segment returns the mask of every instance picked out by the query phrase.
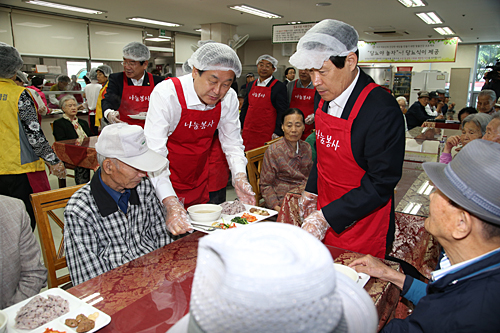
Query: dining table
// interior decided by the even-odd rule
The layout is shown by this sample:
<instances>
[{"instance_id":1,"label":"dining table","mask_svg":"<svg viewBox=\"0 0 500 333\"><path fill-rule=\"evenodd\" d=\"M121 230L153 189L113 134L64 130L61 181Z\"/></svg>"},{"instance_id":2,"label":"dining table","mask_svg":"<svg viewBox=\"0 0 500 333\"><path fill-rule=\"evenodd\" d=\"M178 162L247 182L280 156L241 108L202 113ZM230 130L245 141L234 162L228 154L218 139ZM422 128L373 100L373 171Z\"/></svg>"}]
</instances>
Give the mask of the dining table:
<instances>
[{"instance_id":1,"label":"dining table","mask_svg":"<svg viewBox=\"0 0 500 333\"><path fill-rule=\"evenodd\" d=\"M68 292L92 305L112 317L110 324L101 329L100 332L165 332L188 312L191 295L191 289L196 267L198 244L199 239L207 234L197 231L167 245L69 289ZM400 290L391 283L375 278L370 278L364 287L373 301L379 317L379 330L393 317L399 300ZM335 262L347 265L362 254L326 245ZM400 270L399 264L389 261L384 262L394 269Z\"/></svg>"}]
</instances>

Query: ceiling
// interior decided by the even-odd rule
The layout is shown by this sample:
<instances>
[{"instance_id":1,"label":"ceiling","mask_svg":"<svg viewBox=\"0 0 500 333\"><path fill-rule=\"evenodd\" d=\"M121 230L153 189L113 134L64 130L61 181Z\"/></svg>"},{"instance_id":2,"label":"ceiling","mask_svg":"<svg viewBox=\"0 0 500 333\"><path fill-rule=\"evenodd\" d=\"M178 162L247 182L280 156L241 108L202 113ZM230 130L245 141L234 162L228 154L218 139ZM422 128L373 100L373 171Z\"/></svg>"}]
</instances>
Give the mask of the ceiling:
<instances>
[{"instance_id":1,"label":"ceiling","mask_svg":"<svg viewBox=\"0 0 500 333\"><path fill-rule=\"evenodd\" d=\"M272 0L238 0L118 0L54 0L56 2L106 11L107 13L99 15L89 15L48 8L25 3L20 0L0 0L0 5L20 9L27 9L68 15L108 22L117 22L152 28L164 28L156 25L135 24L125 18L135 16L184 24L180 27L164 29L193 34L203 24L221 22L236 25L238 35L250 34L250 40L260 40L271 39L273 24L285 24L291 21L313 22L328 18L341 20L354 26L360 35L360 40L373 41L408 40L442 38L431 26L426 24L414 14L423 11L435 11L444 22L441 26L449 26L464 43L483 43L500 42L500 0L426 0L428 6L416 8L406 8L396 0ZM266 19L232 10L227 6L241 3L282 15L283 19ZM368 34L364 32L383 31L388 30L403 32L400 36L387 37L375 34ZM320 7L315 3L327 1L332 5Z\"/></svg>"}]
</instances>

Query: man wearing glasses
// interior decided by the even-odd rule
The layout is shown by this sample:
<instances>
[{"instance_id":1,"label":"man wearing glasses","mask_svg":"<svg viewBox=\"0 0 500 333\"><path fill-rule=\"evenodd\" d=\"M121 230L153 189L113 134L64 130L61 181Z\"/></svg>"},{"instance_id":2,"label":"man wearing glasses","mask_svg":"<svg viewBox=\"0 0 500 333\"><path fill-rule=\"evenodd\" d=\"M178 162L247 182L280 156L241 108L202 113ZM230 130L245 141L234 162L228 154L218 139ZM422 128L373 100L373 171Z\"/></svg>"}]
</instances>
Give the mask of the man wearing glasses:
<instances>
[{"instance_id":1,"label":"man wearing glasses","mask_svg":"<svg viewBox=\"0 0 500 333\"><path fill-rule=\"evenodd\" d=\"M110 76L107 90L101 105L104 112L104 116L109 123L127 122L128 124L137 125L144 127L145 119L134 119L140 112L147 112L149 105L149 97L155 85L162 81L162 77L153 75L146 72L150 55L150 51L144 44L137 42L132 42L123 47L123 72L111 74Z\"/></svg>"}]
</instances>

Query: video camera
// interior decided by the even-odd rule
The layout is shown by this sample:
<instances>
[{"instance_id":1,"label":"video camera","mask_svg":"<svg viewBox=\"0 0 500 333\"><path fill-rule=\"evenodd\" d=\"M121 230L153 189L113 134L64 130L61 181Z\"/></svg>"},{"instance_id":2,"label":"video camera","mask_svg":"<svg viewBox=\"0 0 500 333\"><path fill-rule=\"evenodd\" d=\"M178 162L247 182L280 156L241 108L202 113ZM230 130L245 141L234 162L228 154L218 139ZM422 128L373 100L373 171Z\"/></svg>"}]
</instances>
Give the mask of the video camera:
<instances>
[{"instance_id":1,"label":"video camera","mask_svg":"<svg viewBox=\"0 0 500 333\"><path fill-rule=\"evenodd\" d=\"M500 80L500 60L498 59L497 58L495 65L485 67L488 69L492 69L492 71L489 71L484 74L485 79L497 81Z\"/></svg>"}]
</instances>

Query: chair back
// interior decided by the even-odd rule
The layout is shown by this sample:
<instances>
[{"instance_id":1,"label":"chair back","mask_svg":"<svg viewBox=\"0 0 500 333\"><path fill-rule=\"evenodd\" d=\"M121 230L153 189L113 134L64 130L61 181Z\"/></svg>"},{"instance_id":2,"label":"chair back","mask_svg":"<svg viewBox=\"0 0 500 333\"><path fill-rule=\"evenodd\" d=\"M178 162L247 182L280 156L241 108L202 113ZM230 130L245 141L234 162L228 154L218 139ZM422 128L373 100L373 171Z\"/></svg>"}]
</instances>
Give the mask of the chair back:
<instances>
[{"instance_id":1,"label":"chair back","mask_svg":"<svg viewBox=\"0 0 500 333\"><path fill-rule=\"evenodd\" d=\"M53 190L31 194L31 202L33 207L37 225L41 247L45 265L48 271L48 288L53 288L71 281L69 273L57 278L57 272L62 269L67 267L64 251L64 238L63 233L64 225L64 221L57 216L54 210L65 207L68 201L73 194L85 184L80 185ZM61 241L56 248L54 237L54 232L58 232L58 230L52 230L50 219L60 228L61 236Z\"/></svg>"},{"instance_id":2,"label":"chair back","mask_svg":"<svg viewBox=\"0 0 500 333\"><path fill-rule=\"evenodd\" d=\"M264 145L264 146L253 149L245 152L246 157L248 161L247 166L248 178L251 185L255 194L256 203L259 205L260 200L262 197L259 184L261 170L265 152L270 145Z\"/></svg>"},{"instance_id":3,"label":"chair back","mask_svg":"<svg viewBox=\"0 0 500 333\"><path fill-rule=\"evenodd\" d=\"M279 137L275 139L273 139L269 141L265 142L265 145L270 145L276 142L282 138L282 136Z\"/></svg>"}]
</instances>

